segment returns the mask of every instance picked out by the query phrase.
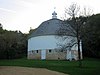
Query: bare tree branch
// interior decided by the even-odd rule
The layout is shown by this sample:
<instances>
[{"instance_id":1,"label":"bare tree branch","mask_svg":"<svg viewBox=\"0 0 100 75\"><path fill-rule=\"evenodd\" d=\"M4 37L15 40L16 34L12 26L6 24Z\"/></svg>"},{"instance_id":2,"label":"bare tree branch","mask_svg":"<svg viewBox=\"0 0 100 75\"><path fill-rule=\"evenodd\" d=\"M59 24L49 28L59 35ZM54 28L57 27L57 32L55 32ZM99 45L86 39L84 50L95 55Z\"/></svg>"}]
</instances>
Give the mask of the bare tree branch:
<instances>
[{"instance_id":1,"label":"bare tree branch","mask_svg":"<svg viewBox=\"0 0 100 75\"><path fill-rule=\"evenodd\" d=\"M65 13L66 13L72 17L76 17L80 9L80 7L75 3L73 3L73 4L68 7L70 8L65 8Z\"/></svg>"}]
</instances>

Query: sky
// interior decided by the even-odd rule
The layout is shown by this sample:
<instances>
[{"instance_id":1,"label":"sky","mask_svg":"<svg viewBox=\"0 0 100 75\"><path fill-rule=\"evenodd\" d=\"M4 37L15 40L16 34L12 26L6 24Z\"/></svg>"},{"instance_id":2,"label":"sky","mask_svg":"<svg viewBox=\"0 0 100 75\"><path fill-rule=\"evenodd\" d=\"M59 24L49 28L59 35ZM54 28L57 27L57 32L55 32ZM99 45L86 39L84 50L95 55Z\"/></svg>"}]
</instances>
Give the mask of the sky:
<instances>
[{"instance_id":1,"label":"sky","mask_svg":"<svg viewBox=\"0 0 100 75\"><path fill-rule=\"evenodd\" d=\"M62 19L60 18L63 17L65 12L65 8L67 8L73 3L78 3L76 4L80 5L80 9L84 7L92 9L94 14L100 13L100 0L0 0L0 22L3 26L3 29L11 30L16 31L16 30L20 31L24 33L28 33L30 29L30 28L34 29L38 27L41 23L52 18L52 14L55 10L56 11L58 19Z\"/></svg>"}]
</instances>

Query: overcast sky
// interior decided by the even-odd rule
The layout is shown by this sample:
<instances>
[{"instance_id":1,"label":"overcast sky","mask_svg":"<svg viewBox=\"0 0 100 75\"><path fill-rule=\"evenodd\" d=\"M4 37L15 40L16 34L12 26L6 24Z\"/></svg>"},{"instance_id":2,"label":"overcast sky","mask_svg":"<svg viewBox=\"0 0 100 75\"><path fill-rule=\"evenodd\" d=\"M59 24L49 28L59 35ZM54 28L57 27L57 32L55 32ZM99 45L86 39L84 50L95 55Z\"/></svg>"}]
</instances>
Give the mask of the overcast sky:
<instances>
[{"instance_id":1,"label":"overcast sky","mask_svg":"<svg viewBox=\"0 0 100 75\"><path fill-rule=\"evenodd\" d=\"M60 20L64 15L65 6L66 8L72 3L78 3L76 4L80 5L81 9L83 7L91 8L95 14L98 13L100 13L100 0L0 0L0 23L2 24L4 29L11 30L19 30L23 32L24 33L28 33L28 32L30 29L30 27L34 29L35 28L39 26L42 22L48 20L52 18L52 12L55 10L56 11L58 15L57 16ZM56 7L56 9L53 8Z\"/></svg>"}]
</instances>

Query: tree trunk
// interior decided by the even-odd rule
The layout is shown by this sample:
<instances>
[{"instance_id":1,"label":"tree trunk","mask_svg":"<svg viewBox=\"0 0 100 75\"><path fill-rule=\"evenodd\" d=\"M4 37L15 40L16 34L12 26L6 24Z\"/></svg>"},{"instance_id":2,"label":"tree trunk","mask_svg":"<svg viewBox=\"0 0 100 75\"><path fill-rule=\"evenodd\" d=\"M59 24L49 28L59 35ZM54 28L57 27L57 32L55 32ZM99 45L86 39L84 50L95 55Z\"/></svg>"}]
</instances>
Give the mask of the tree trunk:
<instances>
[{"instance_id":1,"label":"tree trunk","mask_svg":"<svg viewBox=\"0 0 100 75\"><path fill-rule=\"evenodd\" d=\"M81 56L80 45L80 39L78 37L77 41L78 39L78 55L79 67L82 67Z\"/></svg>"}]
</instances>

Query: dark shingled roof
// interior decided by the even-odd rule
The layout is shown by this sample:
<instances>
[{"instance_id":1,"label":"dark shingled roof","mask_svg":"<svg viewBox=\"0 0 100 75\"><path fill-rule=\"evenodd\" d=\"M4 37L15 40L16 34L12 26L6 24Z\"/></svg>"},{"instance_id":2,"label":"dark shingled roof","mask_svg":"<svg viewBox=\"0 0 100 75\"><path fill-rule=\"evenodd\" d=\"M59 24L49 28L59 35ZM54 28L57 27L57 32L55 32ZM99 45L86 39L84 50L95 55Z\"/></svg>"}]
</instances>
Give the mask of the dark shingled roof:
<instances>
[{"instance_id":1,"label":"dark shingled roof","mask_svg":"<svg viewBox=\"0 0 100 75\"><path fill-rule=\"evenodd\" d=\"M51 35L57 35L57 29L58 31L60 27L63 23L63 21L59 19L55 18L45 21L41 24L40 25L34 32L33 30L33 32L30 36L29 38L38 36ZM69 29L68 28L68 30L69 30ZM69 33L68 32L68 34L69 34Z\"/></svg>"}]
</instances>

